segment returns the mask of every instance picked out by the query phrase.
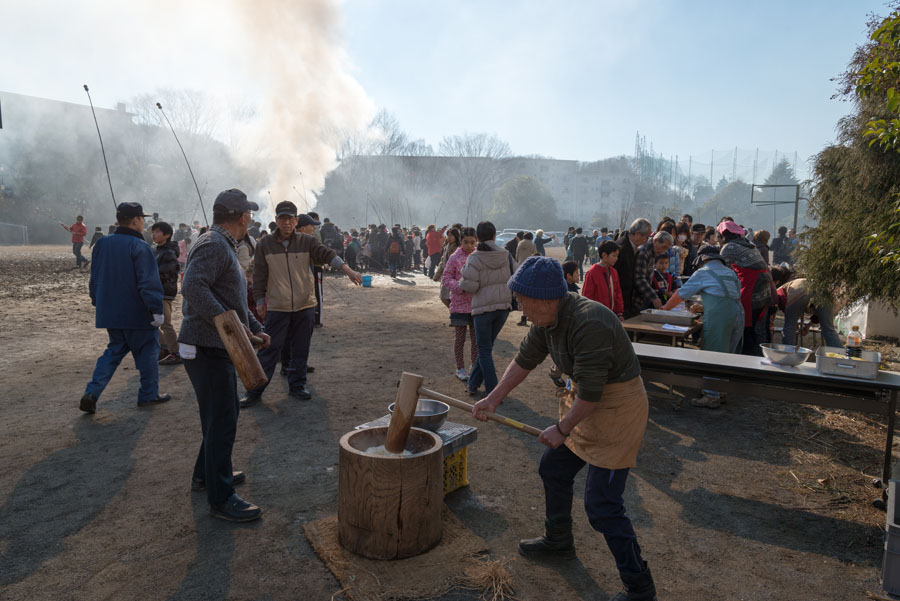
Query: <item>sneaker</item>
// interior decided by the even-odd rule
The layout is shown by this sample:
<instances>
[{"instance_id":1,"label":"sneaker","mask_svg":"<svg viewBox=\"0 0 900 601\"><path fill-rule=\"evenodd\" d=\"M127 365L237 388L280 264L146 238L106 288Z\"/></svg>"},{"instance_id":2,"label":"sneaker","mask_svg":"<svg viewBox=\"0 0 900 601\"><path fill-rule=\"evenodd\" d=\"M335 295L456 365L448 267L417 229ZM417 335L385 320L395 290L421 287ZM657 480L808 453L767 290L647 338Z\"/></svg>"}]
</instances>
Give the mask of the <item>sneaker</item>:
<instances>
[{"instance_id":1,"label":"sneaker","mask_svg":"<svg viewBox=\"0 0 900 601\"><path fill-rule=\"evenodd\" d=\"M692 400L691 405L695 407L717 408L721 405L720 399L703 394L701 397Z\"/></svg>"},{"instance_id":2,"label":"sneaker","mask_svg":"<svg viewBox=\"0 0 900 601\"><path fill-rule=\"evenodd\" d=\"M315 367L307 365L306 372L307 370L307 374L314 373L315 371Z\"/></svg>"},{"instance_id":3,"label":"sneaker","mask_svg":"<svg viewBox=\"0 0 900 601\"><path fill-rule=\"evenodd\" d=\"M455 373L456 377L460 380L463 381L467 381L469 377L469 376L466 369L464 368L459 368Z\"/></svg>"}]
</instances>

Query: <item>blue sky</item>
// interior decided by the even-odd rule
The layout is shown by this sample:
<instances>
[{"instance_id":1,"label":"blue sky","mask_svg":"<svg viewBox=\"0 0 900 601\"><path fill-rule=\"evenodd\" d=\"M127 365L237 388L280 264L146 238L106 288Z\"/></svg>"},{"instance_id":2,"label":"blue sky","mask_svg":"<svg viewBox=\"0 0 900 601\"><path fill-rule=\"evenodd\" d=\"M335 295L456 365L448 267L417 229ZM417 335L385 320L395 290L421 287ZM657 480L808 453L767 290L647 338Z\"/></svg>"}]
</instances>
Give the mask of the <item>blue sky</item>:
<instances>
[{"instance_id":1,"label":"blue sky","mask_svg":"<svg viewBox=\"0 0 900 601\"><path fill-rule=\"evenodd\" d=\"M833 139L835 123L850 107L830 98L836 88L830 80L844 69L856 44L863 42L867 12L886 13L881 1L702 2L685 0L628 2L436 2L356 0L345 5L347 45L359 81L377 105L389 108L411 134L435 145L443 135L471 131L489 131L509 142L515 152L585 160L632 153L637 129L665 155L694 155L732 148L798 151L801 161Z\"/></svg>"},{"instance_id":2,"label":"blue sky","mask_svg":"<svg viewBox=\"0 0 900 601\"><path fill-rule=\"evenodd\" d=\"M639 130L665 156L709 155L710 149L759 149L798 152L801 162L833 139L835 123L850 107L830 98L836 86L829 80L844 69L856 44L863 42L867 12L887 13L881 0L726 1L658 0L603 2L348 0L339 5L349 68L376 107L391 110L409 134L437 146L442 136L465 132L492 132L508 142L515 153L588 160L633 153L635 132ZM95 103L105 107L159 87L187 87L236 92L252 98L261 85L245 67L247 42L234 33L243 20L227 8L243 0L160 1L147 5L97 1L74 4L66 0L6 1L0 12L8 26L0 38L0 90L85 103L81 83L90 83Z\"/></svg>"}]
</instances>

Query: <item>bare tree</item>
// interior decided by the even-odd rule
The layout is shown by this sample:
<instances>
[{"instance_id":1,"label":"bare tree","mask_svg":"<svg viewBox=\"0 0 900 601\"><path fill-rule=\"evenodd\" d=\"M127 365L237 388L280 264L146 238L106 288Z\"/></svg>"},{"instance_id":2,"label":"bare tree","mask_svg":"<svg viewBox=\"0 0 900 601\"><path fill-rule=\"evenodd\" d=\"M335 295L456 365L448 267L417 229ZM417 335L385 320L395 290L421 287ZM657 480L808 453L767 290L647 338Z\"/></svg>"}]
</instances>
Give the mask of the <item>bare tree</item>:
<instances>
[{"instance_id":1,"label":"bare tree","mask_svg":"<svg viewBox=\"0 0 900 601\"><path fill-rule=\"evenodd\" d=\"M630 191L625 191L620 200L616 209L616 216L618 223L618 228L623 231L628 226L630 217L634 204L634 194Z\"/></svg>"},{"instance_id":2,"label":"bare tree","mask_svg":"<svg viewBox=\"0 0 900 601\"><path fill-rule=\"evenodd\" d=\"M472 134L465 134L443 137L439 147L439 154L448 157L456 157L451 166L460 179L461 189L466 209L466 224L470 223L477 213L483 213L483 202L505 179L505 167L512 154L508 144L495 136L484 133Z\"/></svg>"},{"instance_id":3,"label":"bare tree","mask_svg":"<svg viewBox=\"0 0 900 601\"><path fill-rule=\"evenodd\" d=\"M161 103L174 128L191 136L209 139L216 138L219 133L221 120L217 112L215 103L206 92L195 90L160 89L152 93L142 94L133 98L129 103L129 108L136 116L135 120L138 124L167 127L156 103Z\"/></svg>"}]
</instances>

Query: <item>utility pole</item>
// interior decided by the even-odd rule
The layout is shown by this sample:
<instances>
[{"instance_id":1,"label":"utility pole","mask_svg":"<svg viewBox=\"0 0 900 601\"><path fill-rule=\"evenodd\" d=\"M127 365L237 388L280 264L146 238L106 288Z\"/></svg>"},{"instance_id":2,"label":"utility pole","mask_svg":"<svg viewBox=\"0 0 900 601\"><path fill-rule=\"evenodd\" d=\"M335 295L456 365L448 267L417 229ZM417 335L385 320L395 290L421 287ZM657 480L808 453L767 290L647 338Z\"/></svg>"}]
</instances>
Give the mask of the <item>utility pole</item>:
<instances>
[{"instance_id":1,"label":"utility pole","mask_svg":"<svg viewBox=\"0 0 900 601\"><path fill-rule=\"evenodd\" d=\"M736 177L737 155L738 149L736 145L734 152L733 159L732 179L731 177L731 182L735 181Z\"/></svg>"},{"instance_id":2,"label":"utility pole","mask_svg":"<svg viewBox=\"0 0 900 601\"><path fill-rule=\"evenodd\" d=\"M754 164L753 171L753 179L752 183L756 184L755 183L757 177L758 161L759 149L757 148L755 152Z\"/></svg>"}]
</instances>

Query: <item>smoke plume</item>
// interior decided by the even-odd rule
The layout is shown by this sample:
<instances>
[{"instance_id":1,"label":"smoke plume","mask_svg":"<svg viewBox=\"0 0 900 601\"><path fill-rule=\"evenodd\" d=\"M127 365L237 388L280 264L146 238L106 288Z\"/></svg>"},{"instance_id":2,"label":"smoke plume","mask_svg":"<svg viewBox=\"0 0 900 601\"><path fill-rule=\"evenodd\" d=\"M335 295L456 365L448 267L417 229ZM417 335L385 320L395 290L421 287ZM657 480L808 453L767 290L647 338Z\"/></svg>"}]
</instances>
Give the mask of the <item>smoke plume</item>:
<instances>
[{"instance_id":1,"label":"smoke plume","mask_svg":"<svg viewBox=\"0 0 900 601\"><path fill-rule=\"evenodd\" d=\"M349 72L349 62L342 46L339 4L334 0L268 0L264 2L237 0L238 16L247 39L247 74L256 80L261 91L257 117L247 131L249 142L242 147L251 151L255 159L262 160L270 178L270 189L275 202L288 198L298 204L302 211L306 208L294 188L312 204L316 201L310 191L322 189L327 172L335 167L340 132L354 131L364 127L374 111L373 106L360 85Z\"/></svg>"}]
</instances>

